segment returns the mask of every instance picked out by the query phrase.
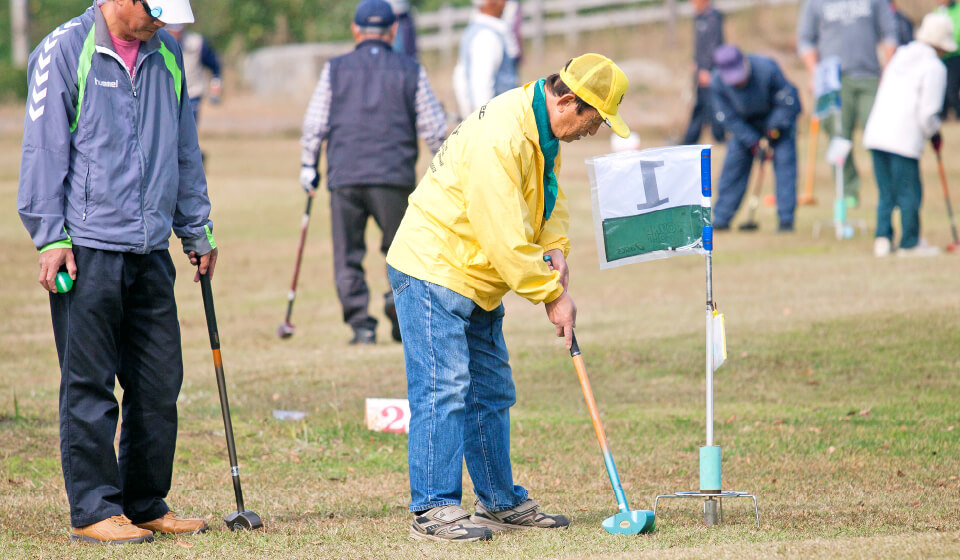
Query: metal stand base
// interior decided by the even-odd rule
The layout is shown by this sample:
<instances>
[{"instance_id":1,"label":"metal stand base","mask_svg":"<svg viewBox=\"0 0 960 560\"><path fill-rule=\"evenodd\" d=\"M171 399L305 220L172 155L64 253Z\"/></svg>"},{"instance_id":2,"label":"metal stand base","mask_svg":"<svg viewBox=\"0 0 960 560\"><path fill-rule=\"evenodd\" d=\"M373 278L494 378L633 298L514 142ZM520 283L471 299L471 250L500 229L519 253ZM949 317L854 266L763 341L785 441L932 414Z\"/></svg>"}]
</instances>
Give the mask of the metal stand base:
<instances>
[{"instance_id":1,"label":"metal stand base","mask_svg":"<svg viewBox=\"0 0 960 560\"><path fill-rule=\"evenodd\" d=\"M723 491L719 493L705 493L698 491L681 491L672 494L658 495L655 501L654 515L656 515L659 499L664 498L705 498L705 502L711 502L715 500L719 510L719 514L715 518L714 515L717 511L712 504L705 504L704 515L706 525L717 525L723 520L722 511L722 502L723 498L751 498L755 509L756 527L760 528L758 505L756 496L746 492L732 491Z\"/></svg>"},{"instance_id":2,"label":"metal stand base","mask_svg":"<svg viewBox=\"0 0 960 560\"><path fill-rule=\"evenodd\" d=\"M859 229L862 235L866 235L868 232L868 225L867 221L859 218L848 218L845 223L845 226L850 227L852 232L855 229ZM818 240L822 229L831 230L835 230L835 223L831 220L821 220L813 223L813 237Z\"/></svg>"}]
</instances>

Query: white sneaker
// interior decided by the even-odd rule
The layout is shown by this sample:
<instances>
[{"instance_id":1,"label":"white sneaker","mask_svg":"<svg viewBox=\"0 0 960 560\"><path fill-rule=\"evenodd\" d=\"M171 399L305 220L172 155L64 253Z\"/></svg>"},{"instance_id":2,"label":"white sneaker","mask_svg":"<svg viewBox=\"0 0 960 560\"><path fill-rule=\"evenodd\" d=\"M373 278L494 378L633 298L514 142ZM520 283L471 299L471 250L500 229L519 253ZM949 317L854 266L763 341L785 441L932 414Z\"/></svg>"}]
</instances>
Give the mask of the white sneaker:
<instances>
[{"instance_id":1,"label":"white sneaker","mask_svg":"<svg viewBox=\"0 0 960 560\"><path fill-rule=\"evenodd\" d=\"M942 251L939 247L930 245L922 238L919 243L914 247L908 249L900 248L897 252L898 256L903 257L931 257L939 255Z\"/></svg>"},{"instance_id":2,"label":"white sneaker","mask_svg":"<svg viewBox=\"0 0 960 560\"><path fill-rule=\"evenodd\" d=\"M889 256L891 252L891 239L884 237L876 237L874 244L874 257L881 258Z\"/></svg>"}]
</instances>

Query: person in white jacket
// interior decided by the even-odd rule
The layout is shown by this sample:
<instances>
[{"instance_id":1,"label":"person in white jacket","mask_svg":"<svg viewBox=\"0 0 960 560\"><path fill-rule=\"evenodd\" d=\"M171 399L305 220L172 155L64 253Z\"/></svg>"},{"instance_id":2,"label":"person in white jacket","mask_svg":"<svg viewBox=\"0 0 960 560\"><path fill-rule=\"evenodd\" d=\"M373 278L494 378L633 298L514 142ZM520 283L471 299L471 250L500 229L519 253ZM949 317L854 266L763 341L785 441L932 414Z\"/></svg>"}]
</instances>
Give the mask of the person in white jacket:
<instances>
[{"instance_id":1,"label":"person in white jacket","mask_svg":"<svg viewBox=\"0 0 960 560\"><path fill-rule=\"evenodd\" d=\"M953 22L941 13L931 13L924 18L914 41L898 48L884 72L864 133L864 146L871 150L879 195L874 253L878 258L891 254L893 234L891 215L894 207L900 207L901 229L898 256L933 256L939 252L939 248L927 245L920 238L919 213L922 197L919 163L926 139L930 138L935 148L939 150L941 122L939 116L946 85L946 69L940 58L958 47L953 37Z\"/></svg>"},{"instance_id":2,"label":"person in white jacket","mask_svg":"<svg viewBox=\"0 0 960 560\"><path fill-rule=\"evenodd\" d=\"M475 10L461 40L459 47L459 57L453 73L453 84L461 119L465 119L494 97L516 87L518 83L516 66L520 51L516 38L503 16L506 5L505 0L473 0Z\"/></svg>"}]
</instances>

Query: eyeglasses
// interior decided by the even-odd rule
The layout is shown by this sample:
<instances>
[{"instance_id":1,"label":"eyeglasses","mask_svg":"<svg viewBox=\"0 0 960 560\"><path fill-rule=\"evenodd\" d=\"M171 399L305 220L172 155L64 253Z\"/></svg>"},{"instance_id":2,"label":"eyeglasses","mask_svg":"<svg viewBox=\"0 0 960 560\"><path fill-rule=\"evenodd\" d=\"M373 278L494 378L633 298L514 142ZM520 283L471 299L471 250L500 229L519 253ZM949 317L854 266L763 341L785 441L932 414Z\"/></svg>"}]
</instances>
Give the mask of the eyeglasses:
<instances>
[{"instance_id":1,"label":"eyeglasses","mask_svg":"<svg viewBox=\"0 0 960 560\"><path fill-rule=\"evenodd\" d=\"M598 123L598 126L606 125L608 127L613 128L609 120L605 118L597 111L597 118L591 124L591 129L594 123Z\"/></svg>"},{"instance_id":2,"label":"eyeglasses","mask_svg":"<svg viewBox=\"0 0 960 560\"><path fill-rule=\"evenodd\" d=\"M158 18L162 13L162 8L158 7L151 8L145 0L133 0L135 1L139 1L143 6L147 14L154 18Z\"/></svg>"}]
</instances>

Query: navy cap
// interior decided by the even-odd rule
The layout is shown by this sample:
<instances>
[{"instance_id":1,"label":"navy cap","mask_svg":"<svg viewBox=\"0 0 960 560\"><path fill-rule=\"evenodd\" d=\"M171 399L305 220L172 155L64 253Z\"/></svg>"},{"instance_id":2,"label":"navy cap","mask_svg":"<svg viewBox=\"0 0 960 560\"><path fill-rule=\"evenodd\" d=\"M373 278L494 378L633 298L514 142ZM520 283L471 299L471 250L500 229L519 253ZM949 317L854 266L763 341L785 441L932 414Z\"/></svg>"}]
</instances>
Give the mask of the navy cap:
<instances>
[{"instance_id":1,"label":"navy cap","mask_svg":"<svg viewBox=\"0 0 960 560\"><path fill-rule=\"evenodd\" d=\"M725 44L715 48L713 55L713 60L715 68L719 71L721 79L725 85L736 85L746 81L749 77L749 68L742 53L735 45Z\"/></svg>"},{"instance_id":2,"label":"navy cap","mask_svg":"<svg viewBox=\"0 0 960 560\"><path fill-rule=\"evenodd\" d=\"M360 27L381 27L383 28L391 26L396 20L392 7L384 0L363 0L358 5L355 14L354 23Z\"/></svg>"}]
</instances>

